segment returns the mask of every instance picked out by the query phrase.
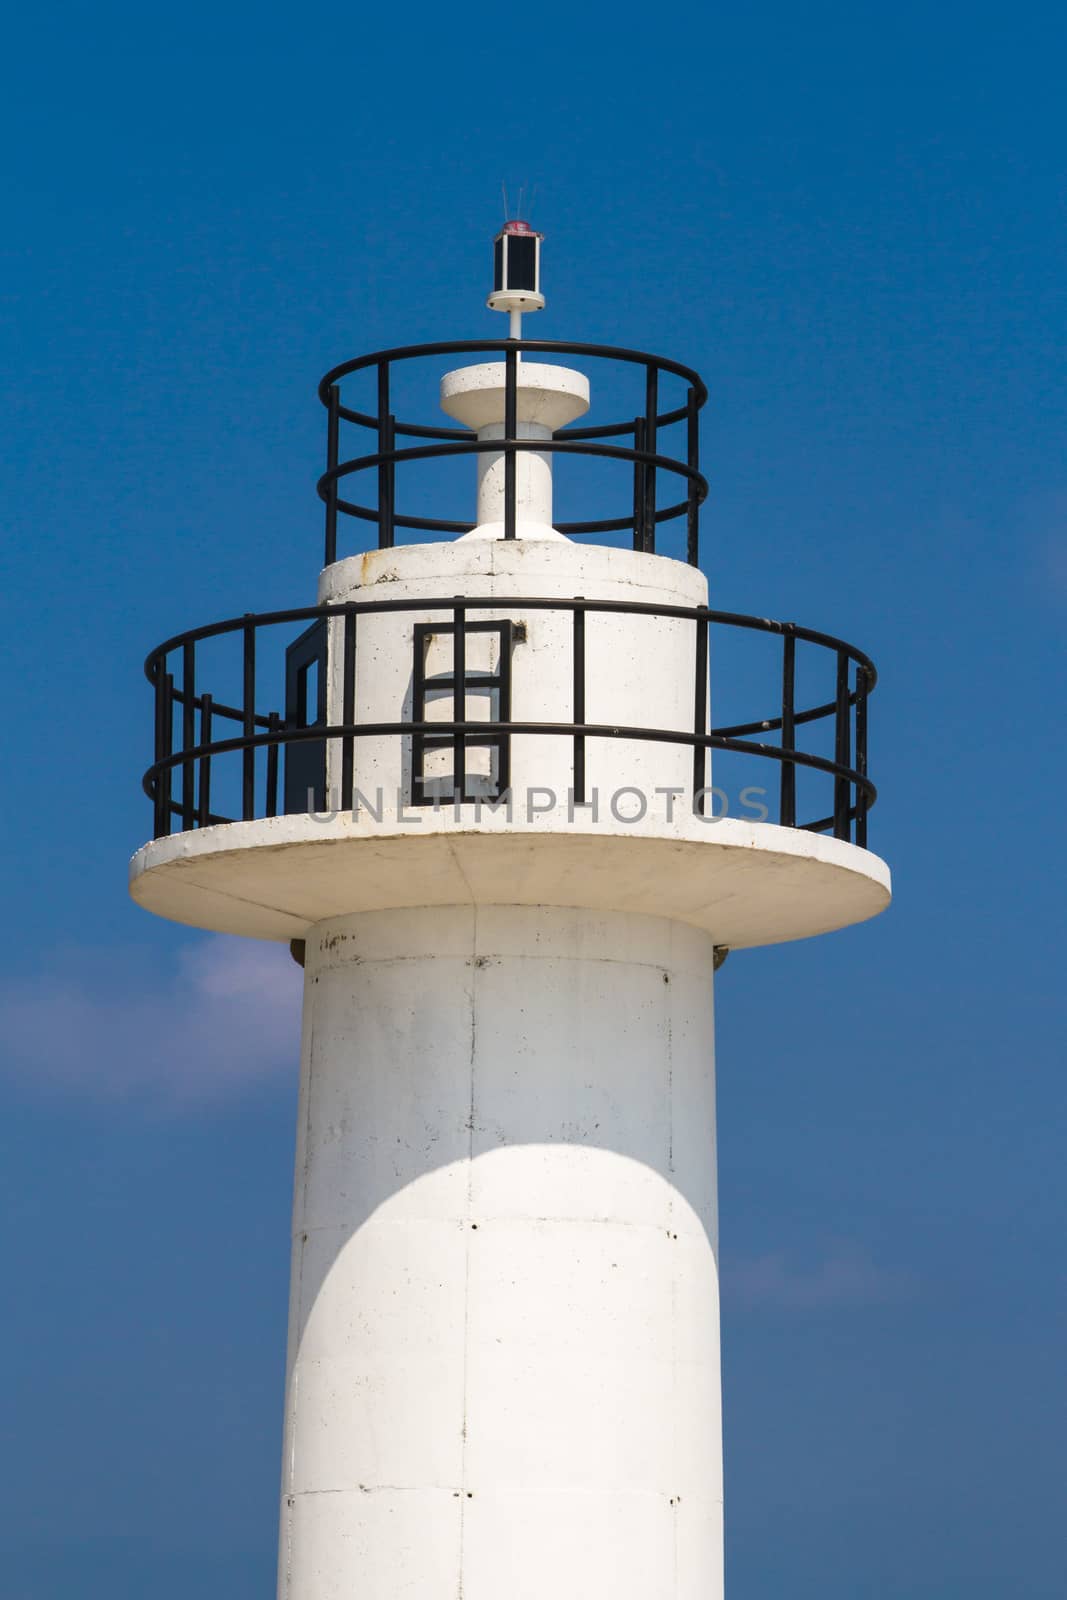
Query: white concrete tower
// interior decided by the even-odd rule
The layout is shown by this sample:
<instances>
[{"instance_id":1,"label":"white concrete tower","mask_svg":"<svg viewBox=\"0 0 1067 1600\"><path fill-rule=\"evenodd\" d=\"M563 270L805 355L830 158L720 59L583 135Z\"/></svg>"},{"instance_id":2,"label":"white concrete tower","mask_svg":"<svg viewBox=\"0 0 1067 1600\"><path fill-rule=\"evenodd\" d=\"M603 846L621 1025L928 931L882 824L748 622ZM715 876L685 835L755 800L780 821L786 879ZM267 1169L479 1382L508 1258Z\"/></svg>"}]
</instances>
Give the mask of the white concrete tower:
<instances>
[{"instance_id":1,"label":"white concrete tower","mask_svg":"<svg viewBox=\"0 0 1067 1600\"><path fill-rule=\"evenodd\" d=\"M155 804L155 837L132 860L132 895L150 911L195 926L291 943L305 970L278 1591L283 1600L715 1600L724 1587L712 977L726 950L810 936L871 917L889 902L889 871L867 848L866 708L875 673L866 656L825 633L711 610L698 559L700 377L682 365L632 351L519 339L521 312L541 307L539 235L510 222L498 241L492 306L512 313L511 339L397 349L350 361L327 375L326 558L315 607L213 624L167 641L147 661L156 697L156 753L144 785ZM740 633L769 654L775 701L734 726L709 726L708 645ZM553 461L561 455L624 484L624 502L585 522L561 522L553 506ZM414 511L420 472L466 471L477 460L477 519L472 525ZM589 424L591 364L639 380L621 420ZM429 367L448 419L394 415ZM376 549L339 554L338 527L377 526ZM761 775L774 822L742 815ZM341 441L364 430L372 444L343 460ZM655 552L677 527L680 560ZM797 699L824 663L823 691ZM370 479L372 504L346 497Z\"/></svg>"}]
</instances>

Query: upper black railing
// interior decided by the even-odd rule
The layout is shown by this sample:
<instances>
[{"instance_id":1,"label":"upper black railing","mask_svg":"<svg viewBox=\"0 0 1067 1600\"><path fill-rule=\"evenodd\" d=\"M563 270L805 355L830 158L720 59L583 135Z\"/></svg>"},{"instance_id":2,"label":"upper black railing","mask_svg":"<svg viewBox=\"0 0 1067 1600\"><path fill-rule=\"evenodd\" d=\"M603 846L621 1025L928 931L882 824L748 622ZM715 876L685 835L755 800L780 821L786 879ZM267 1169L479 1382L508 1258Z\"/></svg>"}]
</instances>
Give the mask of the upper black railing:
<instances>
[{"instance_id":1,"label":"upper black railing","mask_svg":"<svg viewBox=\"0 0 1067 1600\"><path fill-rule=\"evenodd\" d=\"M867 772L867 704L877 676L871 659L840 639L790 623L701 608L605 600L458 596L446 599L360 601L241 617L199 628L170 639L150 654L144 667L155 692L155 758L144 777L144 788L154 804L156 838L181 830L308 809L307 796L325 783L327 747L340 753L335 768L340 809L353 806L355 746L359 739L386 736L452 746L456 801L467 801L464 775L468 750L489 742L505 749L512 735L564 736L571 741L574 801L586 801L587 743L594 740L637 740L680 746L693 751L691 807L703 815L707 799L707 758L711 749L778 763L777 822L867 845L867 815L877 796ZM587 721L589 637L586 619L603 613L679 619L693 626L691 724L683 728L621 726ZM511 663L507 663L508 699L496 721L465 721L467 691L478 683L466 676L468 634L485 625L468 620L476 613L509 613L512 628L528 613L553 612L571 615L571 714L557 721L513 721L510 711ZM357 721L357 631L362 617L395 614L402 627L405 613L444 616L439 628L452 634L452 720ZM708 727L708 668L712 650L743 632L780 640L780 695L769 717ZM221 695L204 684L203 654L217 641L234 645ZM812 655L827 687L809 704L797 704L798 654ZM825 784L825 802L798 821L798 774ZM820 724L831 734L832 756L801 746L797 732ZM231 757L227 806L219 798L217 764ZM261 639L268 633L276 645L265 667ZM312 705L307 673L315 667L318 689ZM285 750L285 773L280 772L279 751ZM334 684L332 708L326 682Z\"/></svg>"},{"instance_id":2,"label":"upper black railing","mask_svg":"<svg viewBox=\"0 0 1067 1600\"><path fill-rule=\"evenodd\" d=\"M677 362L624 348L571 342L508 339L431 343L376 352L338 365L323 377L317 392L328 413L327 468L317 486L326 508L324 564L330 565L338 556L338 517L344 515L377 525L379 548L393 547L399 529L459 536L475 526L469 521L420 516L398 509L397 469L409 463L486 452L505 453L505 539L516 538L516 453L523 451L606 458L631 464L632 503L622 515L594 520L555 522L558 531L568 535L593 535L632 531L634 550L655 552L658 526L684 516L686 560L699 565L699 511L709 489L700 471L699 414L708 392L697 372ZM624 363L644 369L643 408L637 416L605 425L562 428L548 440L517 439L517 392L521 357L542 354L560 354ZM505 371L504 438L481 442L470 430L401 420L393 412L394 367L421 357L502 354ZM344 402L343 381L358 373L376 374L376 409L371 413ZM370 435L374 449L342 460L342 424L352 425ZM356 474L370 474L376 481L376 499L370 504L347 498L341 490ZM676 425L684 425L685 460L658 452L661 433ZM661 474L680 480L682 494L660 504ZM661 408L666 381L685 387L679 402ZM398 447L403 437L433 442ZM633 443L608 443L629 436Z\"/></svg>"}]
</instances>

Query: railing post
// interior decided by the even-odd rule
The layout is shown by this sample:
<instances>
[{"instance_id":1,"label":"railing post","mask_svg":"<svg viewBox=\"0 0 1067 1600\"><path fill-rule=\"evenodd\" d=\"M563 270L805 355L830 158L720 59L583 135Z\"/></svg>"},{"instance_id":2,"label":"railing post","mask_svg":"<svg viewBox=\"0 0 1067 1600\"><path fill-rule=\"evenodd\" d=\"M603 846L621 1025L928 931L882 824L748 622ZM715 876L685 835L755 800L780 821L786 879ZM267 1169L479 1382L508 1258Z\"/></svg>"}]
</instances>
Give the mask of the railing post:
<instances>
[{"instance_id":1,"label":"railing post","mask_svg":"<svg viewBox=\"0 0 1067 1600\"><path fill-rule=\"evenodd\" d=\"M460 603L456 603L453 610L453 722L461 725L466 719L466 656L465 607ZM453 733L454 804L462 803L466 794L465 743L465 734L458 729Z\"/></svg>"},{"instance_id":2,"label":"railing post","mask_svg":"<svg viewBox=\"0 0 1067 1600\"><path fill-rule=\"evenodd\" d=\"M156 697L156 729L155 756L157 765L171 756L173 749L173 679L166 669L166 660L161 658L155 667ZM171 830L171 767L157 772L155 781L154 810L154 838L168 837Z\"/></svg>"},{"instance_id":3,"label":"railing post","mask_svg":"<svg viewBox=\"0 0 1067 1600\"><path fill-rule=\"evenodd\" d=\"M694 715L694 734L704 739L708 733L708 711L707 700L708 686L709 620L706 607L701 607L695 622L696 629ZM693 765L693 808L696 815L705 815L705 781L707 769L707 746L703 743L694 746Z\"/></svg>"},{"instance_id":4,"label":"railing post","mask_svg":"<svg viewBox=\"0 0 1067 1600\"><path fill-rule=\"evenodd\" d=\"M835 712L835 765L847 768L850 762L849 659L845 651L837 651L837 678ZM834 783L834 836L839 839L848 839L850 835L849 815L851 786L848 778L837 776Z\"/></svg>"},{"instance_id":5,"label":"railing post","mask_svg":"<svg viewBox=\"0 0 1067 1600\"><path fill-rule=\"evenodd\" d=\"M187 754L196 746L195 720L195 643L187 639L182 648L182 749L184 758L181 765L182 781L182 830L194 828L196 819L195 792L196 771L194 763Z\"/></svg>"},{"instance_id":6,"label":"railing post","mask_svg":"<svg viewBox=\"0 0 1067 1600\"><path fill-rule=\"evenodd\" d=\"M687 503L687 558L689 565L699 566L699 506L698 489L695 479L689 477ZM699 470L699 424L696 391L691 385L687 392L687 465L694 471Z\"/></svg>"},{"instance_id":7,"label":"railing post","mask_svg":"<svg viewBox=\"0 0 1067 1600\"><path fill-rule=\"evenodd\" d=\"M378 470L378 502L379 548L392 548L395 538L394 509L395 462L390 459L379 462ZM395 419L390 411L389 365L383 361L378 366L378 454L390 456L395 446Z\"/></svg>"},{"instance_id":8,"label":"railing post","mask_svg":"<svg viewBox=\"0 0 1067 1600\"><path fill-rule=\"evenodd\" d=\"M506 351L505 374L505 416L504 437L505 461L505 539L513 541L516 537L516 465L515 440L517 432L517 367L518 359L517 344L510 340Z\"/></svg>"},{"instance_id":9,"label":"railing post","mask_svg":"<svg viewBox=\"0 0 1067 1600\"><path fill-rule=\"evenodd\" d=\"M501 632L499 672L499 721L506 723L512 720L512 656L514 640L514 631L511 621L501 622ZM510 787L511 759L511 733L502 733L498 742L497 788L501 795L506 794Z\"/></svg>"},{"instance_id":10,"label":"railing post","mask_svg":"<svg viewBox=\"0 0 1067 1600\"><path fill-rule=\"evenodd\" d=\"M267 745L266 768L266 817L276 817L277 811L279 776L279 743L274 741ZM268 732L278 733L282 726L282 720L278 712L272 710L268 715Z\"/></svg>"},{"instance_id":11,"label":"railing post","mask_svg":"<svg viewBox=\"0 0 1067 1600\"><path fill-rule=\"evenodd\" d=\"M583 596L578 596L573 612L573 717L576 725L583 725L586 720L586 702L585 631L586 613ZM583 734L575 733L573 743L573 799L575 805L584 805L586 801L586 740Z\"/></svg>"},{"instance_id":12,"label":"railing post","mask_svg":"<svg viewBox=\"0 0 1067 1600\"><path fill-rule=\"evenodd\" d=\"M327 488L325 523L324 565L328 566L336 562L337 546L337 514L338 488L336 478L331 478ZM329 390L327 442L327 471L332 473L338 465L339 454L340 392L338 385L332 385Z\"/></svg>"},{"instance_id":13,"label":"railing post","mask_svg":"<svg viewBox=\"0 0 1067 1600\"><path fill-rule=\"evenodd\" d=\"M250 614L245 621L243 629L243 701L242 705L243 735L247 742L255 737L255 652L256 646L254 621ZM242 792L242 820L253 820L255 812L255 748L248 743L243 751Z\"/></svg>"},{"instance_id":14,"label":"railing post","mask_svg":"<svg viewBox=\"0 0 1067 1600\"><path fill-rule=\"evenodd\" d=\"M855 762L856 770L863 778L867 778L867 726L869 682L867 668L860 665L857 670L856 715L856 745ZM857 784L855 843L862 848L867 848L867 829L868 799L865 787Z\"/></svg>"},{"instance_id":15,"label":"railing post","mask_svg":"<svg viewBox=\"0 0 1067 1600\"><path fill-rule=\"evenodd\" d=\"M781 708L781 744L784 751L795 752L795 634L786 630L783 640L782 691ZM781 760L779 820L781 827L796 827L796 764L786 756Z\"/></svg>"},{"instance_id":16,"label":"railing post","mask_svg":"<svg viewBox=\"0 0 1067 1600\"><path fill-rule=\"evenodd\" d=\"M349 611L344 614L343 628L342 707L342 722L346 728L352 726L355 720L355 669L356 613ZM342 737L341 766L341 810L348 813L353 807L354 736L346 733Z\"/></svg>"},{"instance_id":17,"label":"railing post","mask_svg":"<svg viewBox=\"0 0 1067 1600\"><path fill-rule=\"evenodd\" d=\"M645 414L644 447L649 453L656 454L657 444L658 401L658 370L652 363L646 369L646 410ZM654 554L656 535L656 468L648 463L644 475L644 550Z\"/></svg>"},{"instance_id":18,"label":"railing post","mask_svg":"<svg viewBox=\"0 0 1067 1600\"><path fill-rule=\"evenodd\" d=\"M642 552L645 548L645 468L642 462L635 459L634 464L633 493L633 550ZM645 420L638 416L634 421L634 451L643 451L645 446Z\"/></svg>"},{"instance_id":19,"label":"railing post","mask_svg":"<svg viewBox=\"0 0 1067 1600\"><path fill-rule=\"evenodd\" d=\"M210 825L210 802L211 756L205 755L200 758L198 795L197 826L202 828ZM201 697L200 745L205 746L210 745L212 730L212 714L213 698L210 693L204 692Z\"/></svg>"}]
</instances>

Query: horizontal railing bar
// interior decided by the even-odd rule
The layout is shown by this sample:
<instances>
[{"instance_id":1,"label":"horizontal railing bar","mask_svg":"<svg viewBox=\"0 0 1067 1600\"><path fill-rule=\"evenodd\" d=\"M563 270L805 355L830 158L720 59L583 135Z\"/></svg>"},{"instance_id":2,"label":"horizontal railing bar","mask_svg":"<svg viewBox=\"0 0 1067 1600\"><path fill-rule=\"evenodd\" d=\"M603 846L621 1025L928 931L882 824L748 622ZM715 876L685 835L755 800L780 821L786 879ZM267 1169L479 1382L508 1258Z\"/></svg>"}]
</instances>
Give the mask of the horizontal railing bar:
<instances>
[{"instance_id":1,"label":"horizontal railing bar","mask_svg":"<svg viewBox=\"0 0 1067 1600\"><path fill-rule=\"evenodd\" d=\"M554 431L553 438L567 440L588 440L632 434L633 430L632 419L624 422L603 426L593 426L580 428L568 427ZM686 419L687 415L687 407L683 405L664 412L658 413L655 419L657 430L672 426Z\"/></svg>"},{"instance_id":2,"label":"horizontal railing bar","mask_svg":"<svg viewBox=\"0 0 1067 1600\"><path fill-rule=\"evenodd\" d=\"M834 820L832 815L817 821L795 825L795 831L809 831L815 833L825 833L833 828ZM197 826L230 825L239 819L221 814L211 813L206 822ZM170 815L182 815L182 808L180 804L171 800L169 804ZM849 820L855 820L859 814L858 808L853 807L848 814ZM476 804L476 801L464 801L463 804ZM448 801L446 806L450 809L454 802ZM495 804L495 802L482 802L488 804Z\"/></svg>"},{"instance_id":3,"label":"horizontal railing bar","mask_svg":"<svg viewBox=\"0 0 1067 1600\"><path fill-rule=\"evenodd\" d=\"M553 437L563 439L597 439L620 436L632 433L632 420L615 424L577 428L570 427L554 430ZM466 440L471 436L468 430L396 421L394 432L398 435L446 440ZM346 421L373 431L377 429L377 415L339 405L337 414ZM682 406L657 415L657 429L668 427L686 419L688 407Z\"/></svg>"},{"instance_id":4,"label":"horizontal railing bar","mask_svg":"<svg viewBox=\"0 0 1067 1600\"><path fill-rule=\"evenodd\" d=\"M835 818L832 814L826 817L813 822L795 824L797 831L809 831L815 833L822 833L832 830L835 825ZM858 813L857 808L853 808L844 814L850 820L855 818Z\"/></svg>"},{"instance_id":5,"label":"horizontal railing bar","mask_svg":"<svg viewBox=\"0 0 1067 1600\"><path fill-rule=\"evenodd\" d=\"M394 424L394 433L398 435L445 440L465 440L470 438L470 430L461 428L449 428L426 424L406 423L397 420ZM376 431L378 421L375 416L351 410L343 410L342 414L347 420Z\"/></svg>"},{"instance_id":6,"label":"horizontal railing bar","mask_svg":"<svg viewBox=\"0 0 1067 1600\"><path fill-rule=\"evenodd\" d=\"M404 527L419 531L439 532L460 536L473 530L476 524L469 522L460 522L447 519L421 518L408 515L394 514L393 527ZM370 507L338 498L336 504L339 511L353 518L377 524L379 520L379 512L376 506Z\"/></svg>"},{"instance_id":7,"label":"horizontal railing bar","mask_svg":"<svg viewBox=\"0 0 1067 1600\"><path fill-rule=\"evenodd\" d=\"M559 438L545 439L482 439L472 436L462 441L377 452L342 462L321 475L317 485L318 496L325 500L330 486L344 477L376 468L387 462L399 464L409 461L456 457L468 454L525 452L569 454L600 457L659 467L695 483L703 503L710 487L699 470L671 457L633 448Z\"/></svg>"},{"instance_id":8,"label":"horizontal railing bar","mask_svg":"<svg viewBox=\"0 0 1067 1600\"><path fill-rule=\"evenodd\" d=\"M795 831L825 832L832 828L835 820L831 814L825 817L811 822L796 824ZM211 812L206 822L198 826L217 825L228 825L236 819L224 814ZM170 803L170 809L173 815L182 815L181 803L172 799ZM855 820L859 814L859 807L853 806L848 813L849 820ZM482 748L489 741L483 741ZM474 804L476 801L464 802ZM149 793L149 798L154 797ZM453 802L449 801L449 807Z\"/></svg>"},{"instance_id":9,"label":"horizontal railing bar","mask_svg":"<svg viewBox=\"0 0 1067 1600\"><path fill-rule=\"evenodd\" d=\"M751 733L776 731L782 727L782 718L779 716L772 719L753 721L748 723L716 728L711 731L724 736L740 737ZM836 700L793 714L793 724L809 723L834 714L837 708ZM855 706L858 696L857 691L853 690L848 697L848 703Z\"/></svg>"},{"instance_id":10,"label":"horizontal railing bar","mask_svg":"<svg viewBox=\"0 0 1067 1600\"><path fill-rule=\"evenodd\" d=\"M553 524L557 532L568 534L589 534L603 532L632 531L633 523L632 510L625 518L580 522L560 522ZM654 519L657 526L686 514L688 507L688 501L677 502L657 511Z\"/></svg>"},{"instance_id":11,"label":"horizontal railing bar","mask_svg":"<svg viewBox=\"0 0 1067 1600\"><path fill-rule=\"evenodd\" d=\"M815 821L795 825L795 831L810 831L817 834L828 831L834 826L834 819L832 815ZM204 823L198 826L229 825L238 819L229 816L212 812ZM182 815L181 804L172 800L169 803L169 810L172 815ZM849 820L855 820L859 814L859 807L852 807L848 813ZM461 803L474 804L478 802L470 801ZM453 802L449 801L447 806L451 807ZM155 798L150 793L149 798ZM482 802L490 804L494 802Z\"/></svg>"},{"instance_id":12,"label":"horizontal railing bar","mask_svg":"<svg viewBox=\"0 0 1067 1600\"><path fill-rule=\"evenodd\" d=\"M390 363L441 355L494 353L505 355L513 340L476 340L472 341L448 341L393 348L364 355L340 364L325 375L319 384L318 395L323 404L327 406L330 387L351 374L386 362ZM650 367L679 376L696 390L699 407L707 401L709 391L697 372L671 359L627 348L598 344L522 339L522 353L551 353L595 357Z\"/></svg>"},{"instance_id":13,"label":"horizontal railing bar","mask_svg":"<svg viewBox=\"0 0 1067 1600\"><path fill-rule=\"evenodd\" d=\"M241 709L218 702L208 695L212 717L223 717L244 723L244 714ZM257 713L254 717L255 724L265 727L269 725L269 716ZM173 702L184 705L185 697L182 691L175 689L172 695ZM203 709L203 695L194 695L192 702L194 709Z\"/></svg>"},{"instance_id":14,"label":"horizontal railing bar","mask_svg":"<svg viewBox=\"0 0 1067 1600\"><path fill-rule=\"evenodd\" d=\"M831 817L810 823L801 823L793 825L795 831L807 831L819 834L829 832L833 827L835 818ZM204 824L198 824L198 832L200 826L229 826L242 819L238 817L213 813ZM168 816L181 815L182 809L180 804L171 799L167 803ZM858 818L858 811L854 809L848 813L850 819ZM476 799L465 799L461 804L477 804ZM429 803L424 801L408 802L419 806ZM451 808L454 802L448 799L446 807ZM256 818L255 820L268 820L265 818ZM582 805L588 802L575 802ZM870 803L866 809L870 811ZM491 801L484 803L495 804Z\"/></svg>"},{"instance_id":15,"label":"horizontal railing bar","mask_svg":"<svg viewBox=\"0 0 1067 1600\"><path fill-rule=\"evenodd\" d=\"M475 523L398 514L394 514L393 525L420 531L448 533L461 536L473 530ZM572 536L631 530L633 520L632 513L620 518L578 522L558 522L554 525L557 532ZM377 506L364 506L338 497L335 504L338 510L354 518L376 524L380 518ZM655 520L658 525L686 514L689 501L681 501L656 512Z\"/></svg>"},{"instance_id":16,"label":"horizontal railing bar","mask_svg":"<svg viewBox=\"0 0 1067 1600\"><path fill-rule=\"evenodd\" d=\"M240 819L223 814L210 811L205 819L197 822L195 830L180 830L184 831L199 831L205 827L215 825L229 825ZM180 803L171 799L168 804L170 815L181 815L183 809Z\"/></svg>"},{"instance_id":17,"label":"horizontal railing bar","mask_svg":"<svg viewBox=\"0 0 1067 1600\"><path fill-rule=\"evenodd\" d=\"M507 596L463 598L469 610L497 610L515 608L570 612L580 607L588 613L629 614L694 620L706 618L711 624L777 634L792 633L797 639L837 651L845 651L851 660L868 670L868 695L878 680L873 662L861 650L831 635L792 623L699 607L675 606L651 602ZM325 617L369 613L450 611L455 603L451 597L423 597L320 605L230 618L176 635L155 648L145 660L144 672L151 683L158 664L173 651L185 644L242 630L247 626L264 627L311 621Z\"/></svg>"},{"instance_id":18,"label":"horizontal railing bar","mask_svg":"<svg viewBox=\"0 0 1067 1600\"><path fill-rule=\"evenodd\" d=\"M183 762L265 746L342 738L400 736L486 734L489 729L494 736L517 735L577 736L675 744L694 748L725 749L777 760L786 759L854 783L868 794L872 806L878 793L870 779L852 769L810 753L725 737L712 733L701 735L680 730L565 722L441 722L384 721L353 724L326 724L296 729L280 728L249 737L224 740L180 750L155 763L145 772L145 782Z\"/></svg>"}]
</instances>

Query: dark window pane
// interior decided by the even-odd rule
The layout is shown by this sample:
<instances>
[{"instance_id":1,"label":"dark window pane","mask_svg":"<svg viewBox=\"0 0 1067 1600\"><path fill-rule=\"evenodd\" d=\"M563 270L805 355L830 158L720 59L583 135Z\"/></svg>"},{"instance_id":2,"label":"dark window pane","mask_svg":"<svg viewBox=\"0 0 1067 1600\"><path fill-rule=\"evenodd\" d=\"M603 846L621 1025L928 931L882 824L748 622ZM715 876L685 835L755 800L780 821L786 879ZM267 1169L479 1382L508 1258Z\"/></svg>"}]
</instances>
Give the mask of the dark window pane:
<instances>
[{"instance_id":1,"label":"dark window pane","mask_svg":"<svg viewBox=\"0 0 1067 1600\"><path fill-rule=\"evenodd\" d=\"M536 289L536 239L531 236L510 235L508 242L508 288L533 291Z\"/></svg>"},{"instance_id":2,"label":"dark window pane","mask_svg":"<svg viewBox=\"0 0 1067 1600\"><path fill-rule=\"evenodd\" d=\"M497 239L494 244L494 290L499 291L503 289L503 239Z\"/></svg>"}]
</instances>

